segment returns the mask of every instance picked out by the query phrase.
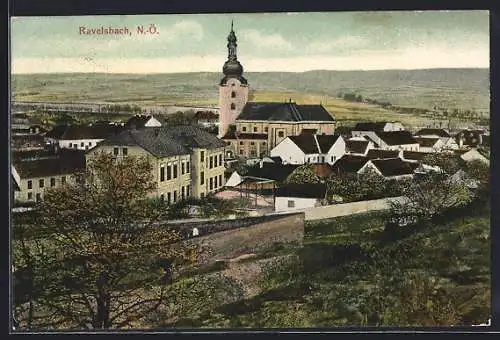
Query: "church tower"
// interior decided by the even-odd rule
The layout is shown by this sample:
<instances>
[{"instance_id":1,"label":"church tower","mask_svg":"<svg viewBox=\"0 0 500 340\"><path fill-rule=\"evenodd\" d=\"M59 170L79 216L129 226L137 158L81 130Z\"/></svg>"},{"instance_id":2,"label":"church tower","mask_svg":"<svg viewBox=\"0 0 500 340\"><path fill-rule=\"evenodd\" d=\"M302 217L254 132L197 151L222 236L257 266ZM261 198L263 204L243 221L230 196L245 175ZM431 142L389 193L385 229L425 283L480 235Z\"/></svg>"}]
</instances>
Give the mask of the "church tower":
<instances>
[{"instance_id":1,"label":"church tower","mask_svg":"<svg viewBox=\"0 0 500 340\"><path fill-rule=\"evenodd\" d=\"M220 82L219 87L219 103L220 107L219 114L219 138L224 136L227 133L229 125L233 125L236 119L243 109L248 100L248 84L246 79L242 76L243 72L243 67L237 59L237 39L233 27L233 22L231 22L231 30L227 39L228 57L227 61L224 64L222 69L224 76Z\"/></svg>"}]
</instances>

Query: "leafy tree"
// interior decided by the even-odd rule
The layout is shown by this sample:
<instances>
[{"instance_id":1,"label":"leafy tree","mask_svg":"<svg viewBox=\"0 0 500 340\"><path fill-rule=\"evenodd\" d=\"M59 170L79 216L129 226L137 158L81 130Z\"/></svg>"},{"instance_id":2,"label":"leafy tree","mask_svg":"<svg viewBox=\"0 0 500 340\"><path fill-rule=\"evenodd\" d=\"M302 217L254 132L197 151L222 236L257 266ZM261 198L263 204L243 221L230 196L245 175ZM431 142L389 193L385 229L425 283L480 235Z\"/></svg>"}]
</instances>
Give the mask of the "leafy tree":
<instances>
[{"instance_id":1,"label":"leafy tree","mask_svg":"<svg viewBox=\"0 0 500 340\"><path fill-rule=\"evenodd\" d=\"M466 162L464 170L473 178L481 182L482 184L489 185L490 177L490 169L489 165L479 160L472 160L467 162Z\"/></svg>"},{"instance_id":2,"label":"leafy tree","mask_svg":"<svg viewBox=\"0 0 500 340\"><path fill-rule=\"evenodd\" d=\"M34 314L38 321L32 328L80 328L102 329L132 327L145 316L159 307L164 300L170 282L175 276L176 270L184 264L194 262L199 251L194 247L185 247L177 233L156 223L165 217L166 210L158 203L145 198L156 187L151 174L152 167L148 159L128 156L118 162L108 153L99 153L87 162L86 171L80 175L83 180L47 191L43 202L39 205L37 218L14 225L14 230L25 230L18 238L15 262L32 273L37 290L41 292L35 301L38 307ZM22 250L22 242L28 242L27 231L34 232L49 235L43 239L45 246L43 257L37 256L35 266L27 262L29 254ZM26 325L26 320L22 320L21 324Z\"/></svg>"},{"instance_id":3,"label":"leafy tree","mask_svg":"<svg viewBox=\"0 0 500 340\"><path fill-rule=\"evenodd\" d=\"M462 183L450 180L450 177L442 173L429 173L423 178L412 183L404 192L404 198L400 201L391 202L391 208L393 215L401 217L410 216L424 220L428 220L435 216L439 215L451 208L463 207L471 201L470 192L466 185Z\"/></svg>"},{"instance_id":4,"label":"leafy tree","mask_svg":"<svg viewBox=\"0 0 500 340\"><path fill-rule=\"evenodd\" d=\"M300 166L293 171L287 179L285 183L294 184L300 184L319 183L321 182L319 177L316 174L312 165L308 164L303 164L305 165Z\"/></svg>"},{"instance_id":5,"label":"leafy tree","mask_svg":"<svg viewBox=\"0 0 500 340\"><path fill-rule=\"evenodd\" d=\"M458 159L454 154L444 153L434 153L424 157L422 161L425 164L432 166L438 166L441 170L441 172L451 175L460 169L460 163Z\"/></svg>"}]
</instances>

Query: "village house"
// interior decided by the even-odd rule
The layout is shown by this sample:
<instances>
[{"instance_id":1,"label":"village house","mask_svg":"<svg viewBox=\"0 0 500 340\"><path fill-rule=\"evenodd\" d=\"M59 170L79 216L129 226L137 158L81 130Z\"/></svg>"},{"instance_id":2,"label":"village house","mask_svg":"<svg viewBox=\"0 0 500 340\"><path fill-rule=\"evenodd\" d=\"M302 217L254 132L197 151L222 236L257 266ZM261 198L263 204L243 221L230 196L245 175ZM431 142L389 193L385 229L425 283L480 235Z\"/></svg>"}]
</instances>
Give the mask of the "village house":
<instances>
[{"instance_id":1,"label":"village house","mask_svg":"<svg viewBox=\"0 0 500 340\"><path fill-rule=\"evenodd\" d=\"M59 187L67 183L74 183L77 179L76 175L85 169L85 155L83 151L77 150L62 149L56 152L49 150L15 151L12 154L12 176L18 189L14 194L14 201L19 203L34 202L42 200L47 190Z\"/></svg>"},{"instance_id":2,"label":"village house","mask_svg":"<svg viewBox=\"0 0 500 340\"><path fill-rule=\"evenodd\" d=\"M138 129L148 127L158 127L162 126L161 122L152 116L150 115L136 115L127 120L127 122L123 125L127 129Z\"/></svg>"},{"instance_id":3,"label":"village house","mask_svg":"<svg viewBox=\"0 0 500 340\"><path fill-rule=\"evenodd\" d=\"M404 131L405 127L401 123L397 122L360 122L355 125L351 132L352 137L361 137L366 135L366 132L385 132L400 131Z\"/></svg>"},{"instance_id":4,"label":"village house","mask_svg":"<svg viewBox=\"0 0 500 340\"><path fill-rule=\"evenodd\" d=\"M369 159L384 159L395 158L400 157L403 151L397 150L393 150L375 149L371 149L367 152L366 157Z\"/></svg>"},{"instance_id":5,"label":"village house","mask_svg":"<svg viewBox=\"0 0 500 340\"><path fill-rule=\"evenodd\" d=\"M115 135L123 130L123 126L114 124L96 124L98 125L89 124L87 125L60 125L56 126L45 134L45 140L51 144L59 147L60 148L65 148L83 150L88 150L93 148L100 142L110 137Z\"/></svg>"},{"instance_id":6,"label":"village house","mask_svg":"<svg viewBox=\"0 0 500 340\"><path fill-rule=\"evenodd\" d=\"M403 161L401 158L393 158L389 159L374 159L367 162L358 172L358 174L362 174L367 172L371 170L389 180L411 179L414 175L414 170L417 168L418 164Z\"/></svg>"},{"instance_id":7,"label":"village house","mask_svg":"<svg viewBox=\"0 0 500 340\"><path fill-rule=\"evenodd\" d=\"M203 127L208 128L212 127L219 126L219 115L215 113L212 111L197 111L194 116L193 119L195 123Z\"/></svg>"},{"instance_id":8,"label":"village house","mask_svg":"<svg viewBox=\"0 0 500 340\"><path fill-rule=\"evenodd\" d=\"M448 131L444 129L432 128L423 128L425 129L421 129L414 133L414 136L417 137L440 138L451 137L451 136Z\"/></svg>"},{"instance_id":9,"label":"village house","mask_svg":"<svg viewBox=\"0 0 500 340\"><path fill-rule=\"evenodd\" d=\"M297 136L291 136L287 137L271 150L270 155L272 157L280 157L283 164L333 164L341 157L345 154L345 143L342 137L337 135L328 135L302 134Z\"/></svg>"},{"instance_id":10,"label":"village house","mask_svg":"<svg viewBox=\"0 0 500 340\"><path fill-rule=\"evenodd\" d=\"M366 157L362 156L357 156L345 154L336 162L332 166L332 170L333 174L337 175L350 174L359 174L364 165L370 160Z\"/></svg>"},{"instance_id":11,"label":"village house","mask_svg":"<svg viewBox=\"0 0 500 340\"><path fill-rule=\"evenodd\" d=\"M275 211L278 212L302 210L323 205L323 203L326 199L327 191L326 185L321 183L316 183L314 184L286 184L276 189L275 196Z\"/></svg>"},{"instance_id":12,"label":"village house","mask_svg":"<svg viewBox=\"0 0 500 340\"><path fill-rule=\"evenodd\" d=\"M226 187L230 187L243 189L270 189L280 185L285 182L298 166L289 164L284 165L276 163L266 162L260 162L257 164L248 168L245 174L241 174L236 171L233 172L228 179L225 184Z\"/></svg>"},{"instance_id":13,"label":"village house","mask_svg":"<svg viewBox=\"0 0 500 340\"><path fill-rule=\"evenodd\" d=\"M455 154L459 156L462 160L467 162L470 161L475 160L479 160L487 164L489 164L489 159L482 154L476 149L478 148L472 148L469 150L459 150L455 151Z\"/></svg>"},{"instance_id":14,"label":"village house","mask_svg":"<svg viewBox=\"0 0 500 340\"><path fill-rule=\"evenodd\" d=\"M98 146L87 152L87 158L93 157L97 152L107 152L119 157L130 155L147 157L152 163L153 168L152 173L153 178L157 185L156 190L150 195L159 198L169 203L173 203L188 197L204 197L221 189L224 185L224 153L225 143L213 135L196 126L183 125L170 127L165 126L134 130L126 130L101 142Z\"/></svg>"},{"instance_id":15,"label":"village house","mask_svg":"<svg viewBox=\"0 0 500 340\"><path fill-rule=\"evenodd\" d=\"M424 158L425 157L431 154L432 153L417 151L403 151L401 155L401 157L404 161L418 163L422 162L422 161Z\"/></svg>"},{"instance_id":16,"label":"village house","mask_svg":"<svg viewBox=\"0 0 500 340\"><path fill-rule=\"evenodd\" d=\"M388 150L402 150L419 151L419 144L413 137L410 132L406 131L403 125L399 123L379 122L375 122L373 123L358 123L351 132L353 139L359 140L361 138L373 143L373 147Z\"/></svg>"},{"instance_id":17,"label":"village house","mask_svg":"<svg viewBox=\"0 0 500 340\"><path fill-rule=\"evenodd\" d=\"M235 156L245 158L267 156L272 149L288 136L295 136L305 132L316 134L334 135L336 119L320 104L316 105L298 105L290 99L285 102L248 102L248 96L249 86L247 81L243 76L243 67L237 58L237 39L232 26L228 39L228 59L223 66L223 77L219 84L219 137L227 142Z\"/></svg>"},{"instance_id":18,"label":"village house","mask_svg":"<svg viewBox=\"0 0 500 340\"><path fill-rule=\"evenodd\" d=\"M369 150L374 148L374 143L363 138L363 137L360 137L356 138L351 138L345 141L346 147L346 153L352 155L366 156Z\"/></svg>"}]
</instances>

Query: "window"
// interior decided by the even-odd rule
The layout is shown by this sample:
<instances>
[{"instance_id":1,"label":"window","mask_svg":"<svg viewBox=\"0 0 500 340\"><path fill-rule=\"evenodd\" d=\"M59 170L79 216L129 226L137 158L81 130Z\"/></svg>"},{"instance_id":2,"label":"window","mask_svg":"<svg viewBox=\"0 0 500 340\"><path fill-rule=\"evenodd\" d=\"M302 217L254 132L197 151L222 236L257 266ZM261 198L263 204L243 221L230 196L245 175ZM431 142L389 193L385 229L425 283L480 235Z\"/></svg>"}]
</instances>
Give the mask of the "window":
<instances>
[{"instance_id":1,"label":"window","mask_svg":"<svg viewBox=\"0 0 500 340\"><path fill-rule=\"evenodd\" d=\"M171 202L171 193L169 193L171 192L167 193L167 203L170 204Z\"/></svg>"},{"instance_id":2,"label":"window","mask_svg":"<svg viewBox=\"0 0 500 340\"><path fill-rule=\"evenodd\" d=\"M288 208L294 208L295 206L295 202L292 200L288 200Z\"/></svg>"},{"instance_id":3,"label":"window","mask_svg":"<svg viewBox=\"0 0 500 340\"><path fill-rule=\"evenodd\" d=\"M92 142L90 142L89 141L88 146L92 146Z\"/></svg>"},{"instance_id":4,"label":"window","mask_svg":"<svg viewBox=\"0 0 500 340\"><path fill-rule=\"evenodd\" d=\"M171 180L172 176L171 166L169 164L167 167L167 180Z\"/></svg>"},{"instance_id":5,"label":"window","mask_svg":"<svg viewBox=\"0 0 500 340\"><path fill-rule=\"evenodd\" d=\"M241 131L245 132L247 129L246 125L245 127L244 125L241 129Z\"/></svg>"},{"instance_id":6,"label":"window","mask_svg":"<svg viewBox=\"0 0 500 340\"><path fill-rule=\"evenodd\" d=\"M213 168L213 158L214 157L210 156L209 168L211 168L209 169Z\"/></svg>"},{"instance_id":7,"label":"window","mask_svg":"<svg viewBox=\"0 0 500 340\"><path fill-rule=\"evenodd\" d=\"M190 185L187 185L186 188L186 196L189 197L190 195Z\"/></svg>"},{"instance_id":8,"label":"window","mask_svg":"<svg viewBox=\"0 0 500 340\"><path fill-rule=\"evenodd\" d=\"M160 180L162 183L165 179L165 168L166 167L162 166L160 168Z\"/></svg>"},{"instance_id":9,"label":"window","mask_svg":"<svg viewBox=\"0 0 500 340\"><path fill-rule=\"evenodd\" d=\"M219 177L219 185L222 186L223 185L222 180L222 175L217 176Z\"/></svg>"},{"instance_id":10,"label":"window","mask_svg":"<svg viewBox=\"0 0 500 340\"><path fill-rule=\"evenodd\" d=\"M174 191L173 200L175 203L177 200L177 191Z\"/></svg>"},{"instance_id":11,"label":"window","mask_svg":"<svg viewBox=\"0 0 500 340\"><path fill-rule=\"evenodd\" d=\"M253 132L258 132L258 128L256 127L254 127L253 130Z\"/></svg>"},{"instance_id":12,"label":"window","mask_svg":"<svg viewBox=\"0 0 500 340\"><path fill-rule=\"evenodd\" d=\"M264 133L265 131L267 133L268 131L268 127L265 127L264 129Z\"/></svg>"},{"instance_id":13,"label":"window","mask_svg":"<svg viewBox=\"0 0 500 340\"><path fill-rule=\"evenodd\" d=\"M27 196L28 198L28 200L32 200L33 198L32 192L29 192Z\"/></svg>"},{"instance_id":14,"label":"window","mask_svg":"<svg viewBox=\"0 0 500 340\"><path fill-rule=\"evenodd\" d=\"M73 146L74 149L77 149L77 145L76 142Z\"/></svg>"},{"instance_id":15,"label":"window","mask_svg":"<svg viewBox=\"0 0 500 340\"><path fill-rule=\"evenodd\" d=\"M266 146L266 141L263 141L262 144L264 146Z\"/></svg>"},{"instance_id":16,"label":"window","mask_svg":"<svg viewBox=\"0 0 500 340\"><path fill-rule=\"evenodd\" d=\"M200 162L203 163L204 161L205 156L204 155L204 151L201 151L200 154Z\"/></svg>"},{"instance_id":17,"label":"window","mask_svg":"<svg viewBox=\"0 0 500 340\"><path fill-rule=\"evenodd\" d=\"M38 193L36 195L36 201L40 201L41 199L41 195L42 194Z\"/></svg>"},{"instance_id":18,"label":"window","mask_svg":"<svg viewBox=\"0 0 500 340\"><path fill-rule=\"evenodd\" d=\"M186 173L190 173L190 163L188 160L186 163Z\"/></svg>"},{"instance_id":19,"label":"window","mask_svg":"<svg viewBox=\"0 0 500 340\"><path fill-rule=\"evenodd\" d=\"M235 110L235 108L236 108L234 103L231 103L231 110Z\"/></svg>"},{"instance_id":20,"label":"window","mask_svg":"<svg viewBox=\"0 0 500 340\"><path fill-rule=\"evenodd\" d=\"M118 148L116 147L115 146L113 154L116 155L118 155Z\"/></svg>"},{"instance_id":21,"label":"window","mask_svg":"<svg viewBox=\"0 0 500 340\"><path fill-rule=\"evenodd\" d=\"M212 190L213 188L213 178L210 178L209 183L209 189Z\"/></svg>"},{"instance_id":22,"label":"window","mask_svg":"<svg viewBox=\"0 0 500 340\"><path fill-rule=\"evenodd\" d=\"M28 189L32 189L32 180L28 180L27 185Z\"/></svg>"},{"instance_id":23,"label":"window","mask_svg":"<svg viewBox=\"0 0 500 340\"><path fill-rule=\"evenodd\" d=\"M69 143L69 148L72 148L73 147L73 143Z\"/></svg>"},{"instance_id":24,"label":"window","mask_svg":"<svg viewBox=\"0 0 500 340\"><path fill-rule=\"evenodd\" d=\"M278 137L284 137L284 132L283 131L279 131L278 133Z\"/></svg>"},{"instance_id":25,"label":"window","mask_svg":"<svg viewBox=\"0 0 500 340\"><path fill-rule=\"evenodd\" d=\"M334 162L334 156L331 156L331 162Z\"/></svg>"},{"instance_id":26,"label":"window","mask_svg":"<svg viewBox=\"0 0 500 340\"><path fill-rule=\"evenodd\" d=\"M239 151L240 156L241 155L243 155L243 151L241 148Z\"/></svg>"},{"instance_id":27,"label":"window","mask_svg":"<svg viewBox=\"0 0 500 340\"><path fill-rule=\"evenodd\" d=\"M62 176L61 179L61 183L64 184L66 183L66 176Z\"/></svg>"},{"instance_id":28,"label":"window","mask_svg":"<svg viewBox=\"0 0 500 340\"><path fill-rule=\"evenodd\" d=\"M81 142L80 145L82 147L84 147L84 142Z\"/></svg>"},{"instance_id":29,"label":"window","mask_svg":"<svg viewBox=\"0 0 500 340\"><path fill-rule=\"evenodd\" d=\"M185 164L183 161L181 164L181 173L182 175L185 174Z\"/></svg>"},{"instance_id":30,"label":"window","mask_svg":"<svg viewBox=\"0 0 500 340\"><path fill-rule=\"evenodd\" d=\"M165 195L163 194L160 195L160 199L163 203L165 200Z\"/></svg>"},{"instance_id":31,"label":"window","mask_svg":"<svg viewBox=\"0 0 500 340\"><path fill-rule=\"evenodd\" d=\"M222 158L222 154L220 154L219 157L219 166L222 166L222 162L223 162Z\"/></svg>"},{"instance_id":32,"label":"window","mask_svg":"<svg viewBox=\"0 0 500 340\"><path fill-rule=\"evenodd\" d=\"M178 166L179 165L175 164L173 166L173 177L174 179L178 177Z\"/></svg>"},{"instance_id":33,"label":"window","mask_svg":"<svg viewBox=\"0 0 500 340\"><path fill-rule=\"evenodd\" d=\"M128 148L124 148L123 147L122 152L124 156L128 155Z\"/></svg>"},{"instance_id":34,"label":"window","mask_svg":"<svg viewBox=\"0 0 500 340\"><path fill-rule=\"evenodd\" d=\"M204 185L204 173L203 170L200 174L200 185Z\"/></svg>"},{"instance_id":35,"label":"window","mask_svg":"<svg viewBox=\"0 0 500 340\"><path fill-rule=\"evenodd\" d=\"M50 186L53 187L55 186L55 178L51 178L50 181Z\"/></svg>"},{"instance_id":36,"label":"window","mask_svg":"<svg viewBox=\"0 0 500 340\"><path fill-rule=\"evenodd\" d=\"M236 96L236 95L235 91L232 91L231 94L231 98L235 98Z\"/></svg>"},{"instance_id":37,"label":"window","mask_svg":"<svg viewBox=\"0 0 500 340\"><path fill-rule=\"evenodd\" d=\"M183 201L185 198L185 188L186 187L182 186L181 191L181 197Z\"/></svg>"},{"instance_id":38,"label":"window","mask_svg":"<svg viewBox=\"0 0 500 340\"><path fill-rule=\"evenodd\" d=\"M40 188L44 188L44 179L40 179L39 182L39 186Z\"/></svg>"},{"instance_id":39,"label":"window","mask_svg":"<svg viewBox=\"0 0 500 340\"><path fill-rule=\"evenodd\" d=\"M244 142L242 141L239 142L240 145L244 145Z\"/></svg>"},{"instance_id":40,"label":"window","mask_svg":"<svg viewBox=\"0 0 500 340\"><path fill-rule=\"evenodd\" d=\"M251 156L255 157L257 155L256 150L251 150L250 152Z\"/></svg>"},{"instance_id":41,"label":"window","mask_svg":"<svg viewBox=\"0 0 500 340\"><path fill-rule=\"evenodd\" d=\"M255 142L252 142L249 144L254 145L255 145Z\"/></svg>"},{"instance_id":42,"label":"window","mask_svg":"<svg viewBox=\"0 0 500 340\"><path fill-rule=\"evenodd\" d=\"M218 186L218 178L216 175L214 178L214 188L217 188Z\"/></svg>"}]
</instances>

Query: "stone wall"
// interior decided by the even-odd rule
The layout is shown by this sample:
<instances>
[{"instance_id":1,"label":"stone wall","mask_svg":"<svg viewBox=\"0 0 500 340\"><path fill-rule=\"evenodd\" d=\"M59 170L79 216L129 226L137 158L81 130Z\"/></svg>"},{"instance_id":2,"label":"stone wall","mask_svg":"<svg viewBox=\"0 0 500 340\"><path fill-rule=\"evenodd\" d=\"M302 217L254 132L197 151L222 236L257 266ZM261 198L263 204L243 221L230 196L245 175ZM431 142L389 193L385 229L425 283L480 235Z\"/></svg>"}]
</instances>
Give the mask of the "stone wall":
<instances>
[{"instance_id":1,"label":"stone wall","mask_svg":"<svg viewBox=\"0 0 500 340\"><path fill-rule=\"evenodd\" d=\"M232 259L245 254L258 254L272 247L277 243L286 244L301 245L304 237L304 213L294 213L292 214L254 217L236 220L215 221L210 223L203 222L199 223L193 223L189 226L183 227L191 228L195 226L201 231L212 227L212 233L186 239L183 242L190 244L194 243L200 245L203 250L198 263L205 264L217 261Z\"/></svg>"},{"instance_id":2,"label":"stone wall","mask_svg":"<svg viewBox=\"0 0 500 340\"><path fill-rule=\"evenodd\" d=\"M304 210L306 221L324 219L361 213L378 210L386 210L390 208L390 201L401 201L403 197L392 197L381 199L364 201L324 206L312 208Z\"/></svg>"}]
</instances>

